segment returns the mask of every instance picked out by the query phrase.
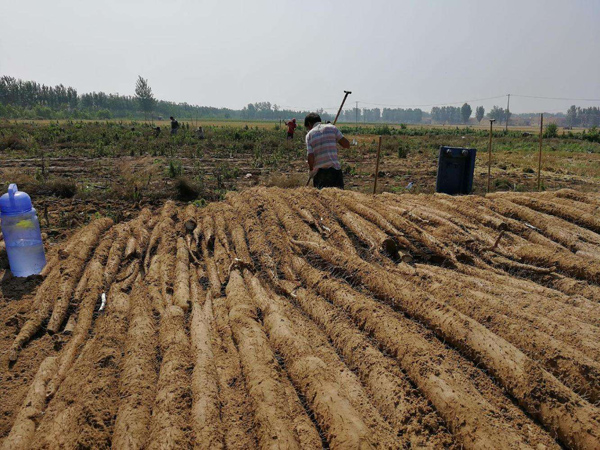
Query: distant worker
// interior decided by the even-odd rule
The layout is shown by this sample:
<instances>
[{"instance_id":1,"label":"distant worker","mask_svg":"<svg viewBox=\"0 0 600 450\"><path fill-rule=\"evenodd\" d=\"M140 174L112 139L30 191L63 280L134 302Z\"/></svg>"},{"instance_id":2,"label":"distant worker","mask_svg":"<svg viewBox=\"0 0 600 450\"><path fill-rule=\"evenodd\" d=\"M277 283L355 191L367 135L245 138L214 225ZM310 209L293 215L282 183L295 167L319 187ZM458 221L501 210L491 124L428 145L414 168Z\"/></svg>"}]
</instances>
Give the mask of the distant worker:
<instances>
[{"instance_id":1,"label":"distant worker","mask_svg":"<svg viewBox=\"0 0 600 450\"><path fill-rule=\"evenodd\" d=\"M202 140L206 137L205 136L204 132L203 127L199 126L197 130L196 131L196 137L201 140Z\"/></svg>"},{"instance_id":2,"label":"distant worker","mask_svg":"<svg viewBox=\"0 0 600 450\"><path fill-rule=\"evenodd\" d=\"M321 117L315 113L311 113L305 117L304 125L308 131L306 138L307 151L310 174L313 178L313 185L319 189L327 187L336 187L342 189L344 188L343 176L340 163L338 158L337 143L346 149L350 148L350 143L333 124L321 124Z\"/></svg>"},{"instance_id":3,"label":"distant worker","mask_svg":"<svg viewBox=\"0 0 600 450\"><path fill-rule=\"evenodd\" d=\"M288 126L287 136L287 140L291 140L293 139L295 130L297 126L296 119L294 118L291 120L284 123Z\"/></svg>"},{"instance_id":4,"label":"distant worker","mask_svg":"<svg viewBox=\"0 0 600 450\"><path fill-rule=\"evenodd\" d=\"M180 125L178 121L173 118L175 117L171 116L170 118L171 122L171 135L177 134L178 130L180 127Z\"/></svg>"},{"instance_id":5,"label":"distant worker","mask_svg":"<svg viewBox=\"0 0 600 450\"><path fill-rule=\"evenodd\" d=\"M154 128L154 137L157 138L159 137L161 133L161 129L160 126L158 126Z\"/></svg>"}]
</instances>

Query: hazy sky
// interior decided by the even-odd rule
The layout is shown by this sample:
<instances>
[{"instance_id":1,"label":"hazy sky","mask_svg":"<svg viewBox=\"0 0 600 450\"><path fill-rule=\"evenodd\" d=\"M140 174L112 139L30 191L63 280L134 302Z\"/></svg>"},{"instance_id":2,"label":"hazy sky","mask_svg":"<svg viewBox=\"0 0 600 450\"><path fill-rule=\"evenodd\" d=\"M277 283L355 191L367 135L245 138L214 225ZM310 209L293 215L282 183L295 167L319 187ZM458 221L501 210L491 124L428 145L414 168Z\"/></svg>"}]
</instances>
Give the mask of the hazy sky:
<instances>
[{"instance_id":1,"label":"hazy sky","mask_svg":"<svg viewBox=\"0 0 600 450\"><path fill-rule=\"evenodd\" d=\"M175 0L164 1L0 0L0 73L52 85L60 83L74 87L80 92L100 91L132 95L137 74L148 78L156 98L205 105L239 108L250 102L267 101L284 106L312 109L320 107L336 109L345 89L354 91L348 101L360 101L359 107L373 107L365 102L405 106L419 105L428 112L432 105L513 94L533 96L600 99L600 0L504 0L496 2L476 0L357 1ZM511 97L512 112L541 111L564 111L569 105L600 106L600 102L546 100ZM506 105L506 98L470 102L474 106Z\"/></svg>"}]
</instances>

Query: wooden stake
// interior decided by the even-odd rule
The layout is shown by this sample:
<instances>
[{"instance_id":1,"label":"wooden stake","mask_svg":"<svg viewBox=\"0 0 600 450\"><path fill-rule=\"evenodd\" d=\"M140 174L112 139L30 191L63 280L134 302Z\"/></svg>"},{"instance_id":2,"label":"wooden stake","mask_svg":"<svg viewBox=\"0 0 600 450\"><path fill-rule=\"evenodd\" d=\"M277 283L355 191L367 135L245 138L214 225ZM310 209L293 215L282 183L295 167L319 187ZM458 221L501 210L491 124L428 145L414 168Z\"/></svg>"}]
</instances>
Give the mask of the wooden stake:
<instances>
[{"instance_id":1,"label":"wooden stake","mask_svg":"<svg viewBox=\"0 0 600 450\"><path fill-rule=\"evenodd\" d=\"M538 186L538 191L541 191L541 176L542 158L542 154L543 132L543 112L540 116L540 125L539 146L539 151L538 174L538 178L537 182Z\"/></svg>"},{"instance_id":2,"label":"wooden stake","mask_svg":"<svg viewBox=\"0 0 600 450\"><path fill-rule=\"evenodd\" d=\"M492 134L493 124L494 120L492 119L491 118L490 123L489 141L488 148L488 166L487 187L487 191L485 192L489 193L490 192L491 172L491 160L492 156L491 152L492 148Z\"/></svg>"},{"instance_id":3,"label":"wooden stake","mask_svg":"<svg viewBox=\"0 0 600 450\"><path fill-rule=\"evenodd\" d=\"M378 177L380 160L380 156L382 141L382 136L379 136L379 141L378 146L376 163L375 178L373 190L373 194L376 194L377 188Z\"/></svg>"}]
</instances>

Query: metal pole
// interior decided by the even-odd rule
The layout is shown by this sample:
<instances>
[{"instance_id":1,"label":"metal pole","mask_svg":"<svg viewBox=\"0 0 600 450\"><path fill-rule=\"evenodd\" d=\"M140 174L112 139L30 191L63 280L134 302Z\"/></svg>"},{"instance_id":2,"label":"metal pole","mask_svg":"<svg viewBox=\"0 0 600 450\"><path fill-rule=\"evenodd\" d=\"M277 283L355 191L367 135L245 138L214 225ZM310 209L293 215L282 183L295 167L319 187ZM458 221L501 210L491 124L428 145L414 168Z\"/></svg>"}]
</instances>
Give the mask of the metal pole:
<instances>
[{"instance_id":1,"label":"metal pole","mask_svg":"<svg viewBox=\"0 0 600 450\"><path fill-rule=\"evenodd\" d=\"M510 94L507 94L508 98L507 105L506 113L505 128L506 133L508 130L509 112L510 98Z\"/></svg>"},{"instance_id":2,"label":"metal pole","mask_svg":"<svg viewBox=\"0 0 600 450\"><path fill-rule=\"evenodd\" d=\"M540 117L540 125L539 146L539 151L538 174L538 178L537 182L538 186L538 191L541 191L541 176L542 158L542 154L543 132L543 114L541 114Z\"/></svg>"},{"instance_id":3,"label":"metal pole","mask_svg":"<svg viewBox=\"0 0 600 450\"><path fill-rule=\"evenodd\" d=\"M382 137L380 134L379 139L377 154L376 165L375 174L375 178L373 190L373 194L376 194L377 188L378 177L379 169L380 157L382 141Z\"/></svg>"},{"instance_id":4,"label":"metal pole","mask_svg":"<svg viewBox=\"0 0 600 450\"><path fill-rule=\"evenodd\" d=\"M485 192L489 193L490 192L491 170L491 160L492 152L491 154L492 146L492 135L493 125L494 119L490 119L490 130L489 134L488 155L488 168L487 187L487 191Z\"/></svg>"}]
</instances>

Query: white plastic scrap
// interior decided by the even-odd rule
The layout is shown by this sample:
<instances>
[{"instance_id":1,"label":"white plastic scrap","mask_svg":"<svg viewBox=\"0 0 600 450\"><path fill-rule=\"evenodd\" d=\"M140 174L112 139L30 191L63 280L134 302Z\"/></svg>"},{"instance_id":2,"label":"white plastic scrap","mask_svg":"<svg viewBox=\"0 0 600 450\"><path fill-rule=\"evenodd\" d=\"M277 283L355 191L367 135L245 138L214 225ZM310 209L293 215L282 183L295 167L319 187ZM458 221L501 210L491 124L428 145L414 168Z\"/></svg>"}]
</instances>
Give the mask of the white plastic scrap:
<instances>
[{"instance_id":1,"label":"white plastic scrap","mask_svg":"<svg viewBox=\"0 0 600 450\"><path fill-rule=\"evenodd\" d=\"M536 231L540 231L539 228L536 227L530 224L525 222L524 225L527 227Z\"/></svg>"},{"instance_id":2,"label":"white plastic scrap","mask_svg":"<svg viewBox=\"0 0 600 450\"><path fill-rule=\"evenodd\" d=\"M103 293L101 295L101 305L99 309L99 311L103 311L104 307L105 309L106 301L106 295L107 294Z\"/></svg>"}]
</instances>

